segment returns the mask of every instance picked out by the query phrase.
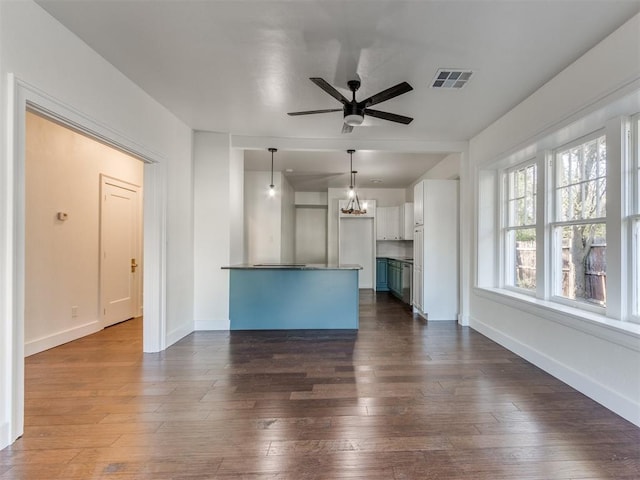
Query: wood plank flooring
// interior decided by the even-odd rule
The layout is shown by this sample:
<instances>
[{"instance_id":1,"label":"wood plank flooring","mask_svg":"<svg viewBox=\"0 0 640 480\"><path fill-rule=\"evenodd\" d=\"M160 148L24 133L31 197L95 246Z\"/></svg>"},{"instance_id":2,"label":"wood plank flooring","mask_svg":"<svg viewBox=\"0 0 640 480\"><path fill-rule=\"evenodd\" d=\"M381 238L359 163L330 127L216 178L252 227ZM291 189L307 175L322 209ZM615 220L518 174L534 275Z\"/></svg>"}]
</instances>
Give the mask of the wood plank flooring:
<instances>
[{"instance_id":1,"label":"wood plank flooring","mask_svg":"<svg viewBox=\"0 0 640 480\"><path fill-rule=\"evenodd\" d=\"M423 322L387 293L361 293L360 332L195 332L160 354L141 354L141 320L133 320L26 359L26 425L24 437L0 453L0 479L160 479L190 480L199 479L385 479L491 479L640 479L640 429L477 333L452 322Z\"/></svg>"}]
</instances>

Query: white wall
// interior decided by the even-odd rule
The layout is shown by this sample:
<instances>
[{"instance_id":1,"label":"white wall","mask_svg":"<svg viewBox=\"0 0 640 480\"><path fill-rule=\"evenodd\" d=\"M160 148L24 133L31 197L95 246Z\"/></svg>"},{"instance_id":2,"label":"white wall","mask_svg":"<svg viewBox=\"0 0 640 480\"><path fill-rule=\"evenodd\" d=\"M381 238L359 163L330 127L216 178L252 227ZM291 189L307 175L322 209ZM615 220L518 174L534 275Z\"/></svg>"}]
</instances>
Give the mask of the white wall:
<instances>
[{"instance_id":1,"label":"white wall","mask_svg":"<svg viewBox=\"0 0 640 480\"><path fill-rule=\"evenodd\" d=\"M99 311L100 180L101 173L142 188L143 178L143 163L139 160L33 113L28 113L26 132L26 195L25 330L25 354L30 355L97 331L102 328L102 317ZM61 211L69 214L65 222L56 219L56 213ZM77 317L71 314L71 306L77 306ZM138 229L142 232L141 217Z\"/></svg>"},{"instance_id":2,"label":"white wall","mask_svg":"<svg viewBox=\"0 0 640 480\"><path fill-rule=\"evenodd\" d=\"M229 329L229 317L228 302L229 292L228 271L220 268L232 263L231 241L241 237L238 215L243 218L238 205L232 205L232 198L237 199L243 187L243 176L239 170L241 161L236 152L232 154L229 134L224 134L198 131L194 133L194 314L194 329L199 330ZM240 255L237 250L233 255Z\"/></svg>"},{"instance_id":3,"label":"white wall","mask_svg":"<svg viewBox=\"0 0 640 480\"><path fill-rule=\"evenodd\" d=\"M421 176L414 181L406 190L407 202L413 202L413 191L416 184L425 179L460 179L462 168L462 153L453 153L448 155L434 166L428 170Z\"/></svg>"},{"instance_id":4,"label":"white wall","mask_svg":"<svg viewBox=\"0 0 640 480\"><path fill-rule=\"evenodd\" d=\"M271 182L271 172L247 171L244 178L245 229L247 246L247 262L252 264L259 263L276 263L281 261L282 209L282 200L281 177L280 172L274 172L274 183L276 187L276 194L273 198L269 196L269 186Z\"/></svg>"},{"instance_id":5,"label":"white wall","mask_svg":"<svg viewBox=\"0 0 640 480\"><path fill-rule=\"evenodd\" d=\"M413 241L407 240L401 241L376 241L376 257L382 257L388 256L393 257L413 257Z\"/></svg>"},{"instance_id":6,"label":"white wall","mask_svg":"<svg viewBox=\"0 0 640 480\"><path fill-rule=\"evenodd\" d=\"M274 172L273 177L276 193L274 197L269 196L269 186L271 182L271 171L246 171L244 184L245 226L247 249L247 263L290 263L295 261L295 239L296 235L295 222L296 217L295 206L296 193L284 175L280 172Z\"/></svg>"},{"instance_id":7,"label":"white wall","mask_svg":"<svg viewBox=\"0 0 640 480\"><path fill-rule=\"evenodd\" d=\"M16 338L22 339L22 305L21 290L16 280L22 273L22 228L24 224L21 195L24 190L21 176L23 145L17 136L23 127L14 123L16 97L11 73L18 79L20 91L28 91L30 97L45 97L54 108L72 112L81 124L87 124L144 156L159 161L155 167L145 167L145 228L166 222L166 229L145 236L145 252L156 251L157 257L152 261L145 257L145 274L158 270L162 275L152 275L148 286L145 280L145 306L155 298L158 302L146 312L145 321L155 321L164 330L157 338L145 339L145 348L163 348L164 337L174 339L183 332L189 332L193 322L193 241L191 143L191 130L33 2L26 0L18 2L0 2L0 116L3 120L0 136L0 206L0 363L0 448L5 446L22 433L22 361L16 353ZM147 296L152 286L155 292L167 293ZM157 239L153 250L148 243Z\"/></svg>"},{"instance_id":8,"label":"white wall","mask_svg":"<svg viewBox=\"0 0 640 480\"><path fill-rule=\"evenodd\" d=\"M472 197L462 208L473 213L470 222L478 228L470 253L478 276L481 270L491 272L482 276L483 285L492 286L495 282L491 235L495 224L493 213L495 198L487 198L487 192L497 192L495 176L489 166L512 152L527 151L528 146L544 140L547 135L573 124L578 130L588 128L582 119L609 103L615 102L640 88L640 16L636 16L512 110L470 141L469 154L474 180L467 183L463 175L463 188L472 189L479 205L474 206ZM640 346L636 336L612 328L613 324L593 322L569 312L532 305L485 289L474 289L474 282L469 282L470 296L471 326L640 426Z\"/></svg>"},{"instance_id":9,"label":"white wall","mask_svg":"<svg viewBox=\"0 0 640 480\"><path fill-rule=\"evenodd\" d=\"M230 176L230 202L229 206L230 210L231 233L230 246L230 264L236 264L244 263L246 256L246 245L244 235L244 150L239 150L235 149L231 151Z\"/></svg>"},{"instance_id":10,"label":"white wall","mask_svg":"<svg viewBox=\"0 0 640 480\"><path fill-rule=\"evenodd\" d=\"M280 175L281 183L281 252L280 257L282 263L291 263L295 261L295 242L296 234L295 223L296 219L295 200L295 191L284 175Z\"/></svg>"},{"instance_id":11,"label":"white wall","mask_svg":"<svg viewBox=\"0 0 640 480\"><path fill-rule=\"evenodd\" d=\"M295 205L307 205L322 206L326 206L328 200L327 191L323 192L295 192Z\"/></svg>"},{"instance_id":12,"label":"white wall","mask_svg":"<svg viewBox=\"0 0 640 480\"><path fill-rule=\"evenodd\" d=\"M327 252L328 262L334 264L338 262L338 219L339 201L347 199L347 188L328 188L328 210L327 214L328 218L327 227ZM358 188L357 192L360 200L376 200L376 207L395 206L399 206L405 203L406 199L406 189L367 188Z\"/></svg>"},{"instance_id":13,"label":"white wall","mask_svg":"<svg viewBox=\"0 0 640 480\"><path fill-rule=\"evenodd\" d=\"M298 263L318 263L322 264L327 263L327 207L311 205L312 206L296 206L296 231L295 250L296 252L294 261Z\"/></svg>"}]
</instances>

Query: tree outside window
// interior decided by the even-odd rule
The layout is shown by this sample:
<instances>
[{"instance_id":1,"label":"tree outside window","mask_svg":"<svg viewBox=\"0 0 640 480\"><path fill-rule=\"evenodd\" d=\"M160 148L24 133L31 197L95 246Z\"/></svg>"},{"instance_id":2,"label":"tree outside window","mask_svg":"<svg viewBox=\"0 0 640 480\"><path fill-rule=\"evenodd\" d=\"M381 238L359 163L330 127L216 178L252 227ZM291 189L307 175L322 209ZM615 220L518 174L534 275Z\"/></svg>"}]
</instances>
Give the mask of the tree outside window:
<instances>
[{"instance_id":1,"label":"tree outside window","mask_svg":"<svg viewBox=\"0 0 640 480\"><path fill-rule=\"evenodd\" d=\"M508 171L506 178L507 186L506 210L505 247L506 256L504 260L505 266L505 284L511 286L528 290L536 290L536 204L537 170L536 164L531 162Z\"/></svg>"},{"instance_id":2,"label":"tree outside window","mask_svg":"<svg viewBox=\"0 0 640 480\"><path fill-rule=\"evenodd\" d=\"M556 152L555 158L556 178L556 193L554 234L555 238L555 295L602 306L606 306L606 175L607 161L605 136L600 136L573 147Z\"/></svg>"}]
</instances>

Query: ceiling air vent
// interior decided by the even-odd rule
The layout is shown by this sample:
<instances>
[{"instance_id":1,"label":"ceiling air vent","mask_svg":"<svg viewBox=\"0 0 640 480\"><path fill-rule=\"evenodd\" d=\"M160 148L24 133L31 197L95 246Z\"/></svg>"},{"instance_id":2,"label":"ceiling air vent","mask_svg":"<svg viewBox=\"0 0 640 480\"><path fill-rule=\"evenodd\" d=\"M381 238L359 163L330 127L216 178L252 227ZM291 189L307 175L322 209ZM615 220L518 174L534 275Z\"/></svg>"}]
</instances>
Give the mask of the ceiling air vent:
<instances>
[{"instance_id":1,"label":"ceiling air vent","mask_svg":"<svg viewBox=\"0 0 640 480\"><path fill-rule=\"evenodd\" d=\"M459 89L465 86L473 73L471 70L449 69L439 69L437 72L431 85L432 88L450 88Z\"/></svg>"}]
</instances>

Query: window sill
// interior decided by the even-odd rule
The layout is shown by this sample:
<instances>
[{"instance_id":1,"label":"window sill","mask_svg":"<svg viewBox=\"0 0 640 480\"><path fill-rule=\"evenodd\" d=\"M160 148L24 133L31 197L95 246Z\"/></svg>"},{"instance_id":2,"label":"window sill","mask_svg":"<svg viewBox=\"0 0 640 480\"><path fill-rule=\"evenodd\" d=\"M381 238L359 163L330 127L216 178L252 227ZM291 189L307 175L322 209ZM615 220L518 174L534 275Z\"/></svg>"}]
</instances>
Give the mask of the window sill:
<instances>
[{"instance_id":1,"label":"window sill","mask_svg":"<svg viewBox=\"0 0 640 480\"><path fill-rule=\"evenodd\" d=\"M538 299L528 295L504 289L494 288L475 287L473 292L479 296L523 311L606 340L636 351L640 352L640 324L611 319L603 315L545 300Z\"/></svg>"}]
</instances>

